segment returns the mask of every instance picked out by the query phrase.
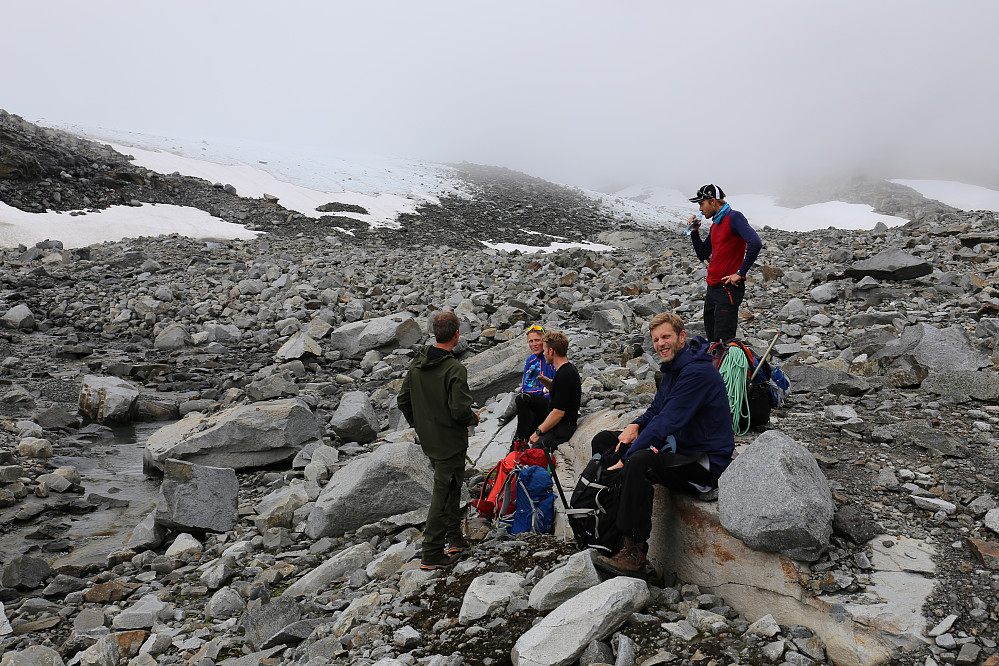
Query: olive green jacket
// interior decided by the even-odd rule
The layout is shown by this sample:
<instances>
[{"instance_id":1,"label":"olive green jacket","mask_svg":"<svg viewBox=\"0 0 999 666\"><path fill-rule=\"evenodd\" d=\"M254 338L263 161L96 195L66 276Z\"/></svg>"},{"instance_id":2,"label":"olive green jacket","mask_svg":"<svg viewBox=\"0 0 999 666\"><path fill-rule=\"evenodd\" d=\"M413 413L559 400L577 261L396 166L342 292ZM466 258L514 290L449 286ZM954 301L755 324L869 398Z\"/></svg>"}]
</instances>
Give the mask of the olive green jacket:
<instances>
[{"instance_id":1,"label":"olive green jacket","mask_svg":"<svg viewBox=\"0 0 999 666\"><path fill-rule=\"evenodd\" d=\"M450 354L437 358L427 358L431 347L427 346L420 350L417 356L411 363L398 397L398 404L406 419L415 429L423 449L429 458L438 460L464 454L468 444L468 427L477 424L477 417L472 408L473 403L467 380L467 371L464 365Z\"/></svg>"}]
</instances>

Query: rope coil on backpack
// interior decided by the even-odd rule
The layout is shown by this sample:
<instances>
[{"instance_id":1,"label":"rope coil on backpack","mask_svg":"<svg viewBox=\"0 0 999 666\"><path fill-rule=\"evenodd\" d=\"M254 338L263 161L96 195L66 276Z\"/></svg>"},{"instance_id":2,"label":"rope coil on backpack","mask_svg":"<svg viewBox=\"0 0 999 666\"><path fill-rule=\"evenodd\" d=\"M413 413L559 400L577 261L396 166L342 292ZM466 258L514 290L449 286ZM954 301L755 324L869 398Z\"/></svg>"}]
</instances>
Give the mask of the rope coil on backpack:
<instances>
[{"instance_id":1,"label":"rope coil on backpack","mask_svg":"<svg viewBox=\"0 0 999 666\"><path fill-rule=\"evenodd\" d=\"M733 432L737 435L743 435L749 430L749 415L748 384L749 362L746 355L740 347L734 347L739 353L726 353L719 368L727 390L730 410L732 417ZM744 420L747 427L740 429L740 423ZM728 351L732 351L733 347L729 347Z\"/></svg>"}]
</instances>

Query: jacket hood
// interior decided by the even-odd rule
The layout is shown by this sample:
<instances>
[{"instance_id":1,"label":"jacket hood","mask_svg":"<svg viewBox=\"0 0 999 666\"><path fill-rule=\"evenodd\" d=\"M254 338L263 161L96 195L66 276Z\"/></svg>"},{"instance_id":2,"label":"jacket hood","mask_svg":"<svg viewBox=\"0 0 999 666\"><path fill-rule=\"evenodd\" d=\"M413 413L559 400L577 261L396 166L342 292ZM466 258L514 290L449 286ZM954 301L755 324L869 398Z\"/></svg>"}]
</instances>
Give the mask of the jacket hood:
<instances>
[{"instance_id":1,"label":"jacket hood","mask_svg":"<svg viewBox=\"0 0 999 666\"><path fill-rule=\"evenodd\" d=\"M687 365L694 362L706 362L713 363L713 357L707 352L710 344L706 339L701 336L696 336L687 339L685 346L681 349L674 360L668 363L666 362L661 363L660 369L664 372L673 371L678 371Z\"/></svg>"},{"instance_id":2,"label":"jacket hood","mask_svg":"<svg viewBox=\"0 0 999 666\"><path fill-rule=\"evenodd\" d=\"M450 352L442 353L438 356L436 355L430 356L430 350L436 348L429 345L421 348L418 352L414 362L415 367L426 369L435 367L443 363L445 360L455 358ZM438 351L443 352L443 350Z\"/></svg>"}]
</instances>

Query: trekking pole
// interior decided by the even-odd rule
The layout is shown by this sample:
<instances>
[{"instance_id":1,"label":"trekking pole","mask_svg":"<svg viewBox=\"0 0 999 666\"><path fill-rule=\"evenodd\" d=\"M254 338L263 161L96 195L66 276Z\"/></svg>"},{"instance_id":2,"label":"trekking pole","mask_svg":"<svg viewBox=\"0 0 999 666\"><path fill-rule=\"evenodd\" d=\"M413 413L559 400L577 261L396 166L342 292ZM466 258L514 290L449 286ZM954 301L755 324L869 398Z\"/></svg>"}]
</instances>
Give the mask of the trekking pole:
<instances>
[{"instance_id":1,"label":"trekking pole","mask_svg":"<svg viewBox=\"0 0 999 666\"><path fill-rule=\"evenodd\" d=\"M766 360L774 346L780 334L779 330L775 335L773 339L765 352L760 358L758 362L756 363L756 367L751 375L749 382L751 383L755 378L761 366L762 366L762 362Z\"/></svg>"},{"instance_id":2,"label":"trekking pole","mask_svg":"<svg viewBox=\"0 0 999 666\"><path fill-rule=\"evenodd\" d=\"M554 463L554 451L549 452L545 446L543 449L546 454L548 464L551 471L551 475L553 479L566 512L566 519L577 543L582 543L580 537L577 526L568 513L570 509L565 497L565 493L561 485Z\"/></svg>"}]
</instances>

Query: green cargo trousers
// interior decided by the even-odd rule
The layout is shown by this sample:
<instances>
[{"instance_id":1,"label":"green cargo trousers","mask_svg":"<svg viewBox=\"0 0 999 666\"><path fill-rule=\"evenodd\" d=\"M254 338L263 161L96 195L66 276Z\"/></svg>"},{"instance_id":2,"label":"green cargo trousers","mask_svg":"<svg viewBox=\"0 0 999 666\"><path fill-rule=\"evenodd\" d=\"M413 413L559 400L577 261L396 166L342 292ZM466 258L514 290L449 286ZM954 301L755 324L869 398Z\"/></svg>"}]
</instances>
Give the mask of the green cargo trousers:
<instances>
[{"instance_id":1,"label":"green cargo trousers","mask_svg":"<svg viewBox=\"0 0 999 666\"><path fill-rule=\"evenodd\" d=\"M463 448L460 454L444 459L430 459L434 472L434 485L423 538L423 557L442 554L446 543L453 543L462 536L461 529L460 493L464 476L466 448Z\"/></svg>"}]
</instances>

